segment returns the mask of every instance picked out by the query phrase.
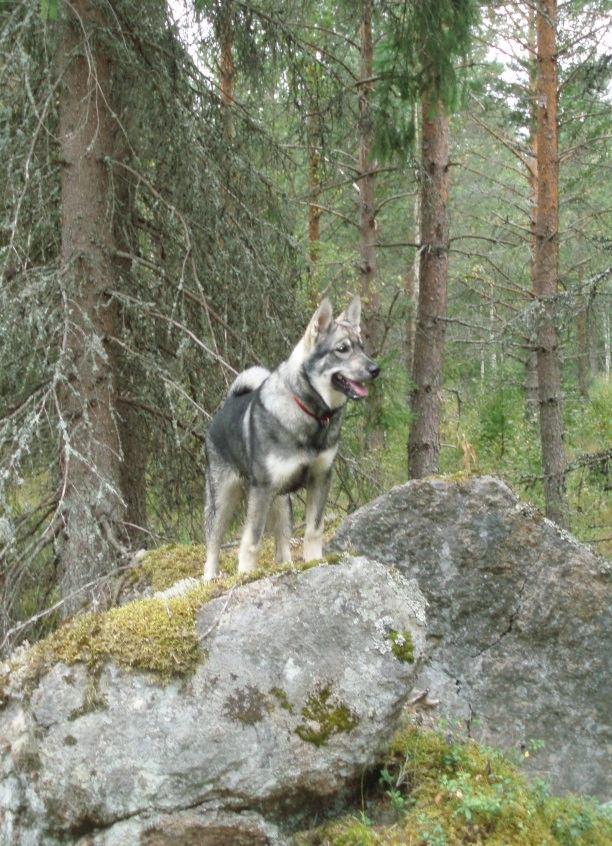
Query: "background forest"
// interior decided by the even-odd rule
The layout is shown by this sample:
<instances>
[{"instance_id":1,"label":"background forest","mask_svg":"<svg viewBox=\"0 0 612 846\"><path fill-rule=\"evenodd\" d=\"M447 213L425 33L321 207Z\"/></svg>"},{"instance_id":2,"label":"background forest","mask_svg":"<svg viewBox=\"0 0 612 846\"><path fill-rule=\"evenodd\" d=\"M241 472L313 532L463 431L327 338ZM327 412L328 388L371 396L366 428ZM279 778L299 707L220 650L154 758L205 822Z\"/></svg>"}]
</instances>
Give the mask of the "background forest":
<instances>
[{"instance_id":1,"label":"background forest","mask_svg":"<svg viewBox=\"0 0 612 846\"><path fill-rule=\"evenodd\" d=\"M5 0L0 3L0 637L3 650L45 631L56 616L72 612L125 564L130 550L176 540L202 541L203 431L237 372L253 363L275 366L295 343L323 294L340 307L354 290L364 299L365 334L384 372L368 403L350 406L329 510L339 517L394 484L434 473L493 473L602 554L612 549L609 469L612 415L609 285L612 268L610 165L610 4L605 0L477 3L472 0L256 0L137 1L133 0Z\"/></svg>"}]
</instances>

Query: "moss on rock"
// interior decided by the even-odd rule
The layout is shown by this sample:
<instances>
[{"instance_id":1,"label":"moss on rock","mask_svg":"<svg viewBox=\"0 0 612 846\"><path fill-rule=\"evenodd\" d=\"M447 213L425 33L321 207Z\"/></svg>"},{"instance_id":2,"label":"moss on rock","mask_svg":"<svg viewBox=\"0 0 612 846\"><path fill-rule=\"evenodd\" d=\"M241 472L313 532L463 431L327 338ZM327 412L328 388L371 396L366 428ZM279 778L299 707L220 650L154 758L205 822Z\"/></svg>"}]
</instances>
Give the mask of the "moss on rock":
<instances>
[{"instance_id":1,"label":"moss on rock","mask_svg":"<svg viewBox=\"0 0 612 846\"><path fill-rule=\"evenodd\" d=\"M454 846L470 843L485 846L605 846L612 842L612 817L610 811L585 798L571 796L551 798L542 782L530 783L506 757L496 751L472 742L452 742L436 732L425 732L412 726L401 733L393 743L383 767L378 792L351 815L332 821L317 829L297 836L294 841L301 846Z\"/></svg>"},{"instance_id":2,"label":"moss on rock","mask_svg":"<svg viewBox=\"0 0 612 846\"><path fill-rule=\"evenodd\" d=\"M279 687L274 687L270 689L270 695L274 697L277 701L280 707L287 711L293 715L294 709L289 700L287 693Z\"/></svg>"},{"instance_id":3,"label":"moss on rock","mask_svg":"<svg viewBox=\"0 0 612 846\"><path fill-rule=\"evenodd\" d=\"M131 580L133 584L143 580L152 587L154 591L163 591L181 579L200 577L203 571L205 556L205 549L203 545L168 544L147 552L140 563L131 571Z\"/></svg>"},{"instance_id":4,"label":"moss on rock","mask_svg":"<svg viewBox=\"0 0 612 846\"><path fill-rule=\"evenodd\" d=\"M359 721L356 715L344 704L335 699L330 686L325 686L309 696L301 712L304 722L295 729L295 733L304 741L319 746L325 745L330 736L335 734L349 732L356 727Z\"/></svg>"},{"instance_id":5,"label":"moss on rock","mask_svg":"<svg viewBox=\"0 0 612 846\"><path fill-rule=\"evenodd\" d=\"M201 655L196 633L195 618L198 607L220 592L220 585L199 584L183 595L166 600L154 598L138 600L102 613L89 613L71 620L46 639L33 646L30 657L32 665L42 671L60 661L67 664L82 662L95 670L111 659L121 665L155 672L166 678L189 673L195 666Z\"/></svg>"},{"instance_id":6,"label":"moss on rock","mask_svg":"<svg viewBox=\"0 0 612 846\"><path fill-rule=\"evenodd\" d=\"M34 684L44 673L59 661L69 665L80 662L95 670L110 660L122 666L156 673L165 680L190 674L203 657L196 630L196 614L202 605L224 594L231 588L272 575L303 571L328 562L324 561L302 562L295 565L274 565L273 549L270 541L263 550L263 566L249 574L237 575L236 556L227 556L223 562L221 578L209 583L197 581L184 594L170 598L154 597L136 600L104 612L89 612L68 621L55 632L32 647L20 661L27 661L24 681ZM145 579L155 590L163 590L182 579L201 575L204 547L175 545L162 547L147 554L134 570L133 583Z\"/></svg>"},{"instance_id":7,"label":"moss on rock","mask_svg":"<svg viewBox=\"0 0 612 846\"><path fill-rule=\"evenodd\" d=\"M386 638L391 645L391 650L394 656L401 662L414 663L414 644L410 631L400 631L392 630L388 633Z\"/></svg>"}]
</instances>

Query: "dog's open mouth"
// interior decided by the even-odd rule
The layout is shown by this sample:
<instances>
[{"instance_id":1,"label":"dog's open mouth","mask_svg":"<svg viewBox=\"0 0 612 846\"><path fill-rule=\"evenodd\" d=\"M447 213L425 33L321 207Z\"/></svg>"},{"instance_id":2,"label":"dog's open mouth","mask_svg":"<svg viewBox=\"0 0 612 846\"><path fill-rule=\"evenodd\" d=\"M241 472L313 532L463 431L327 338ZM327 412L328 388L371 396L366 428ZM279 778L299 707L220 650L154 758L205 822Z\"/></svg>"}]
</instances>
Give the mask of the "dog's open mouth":
<instances>
[{"instance_id":1,"label":"dog's open mouth","mask_svg":"<svg viewBox=\"0 0 612 846\"><path fill-rule=\"evenodd\" d=\"M348 397L354 400L357 400L366 397L368 394L368 388L363 384L359 382L351 380L345 377L340 372L335 372L332 377L332 382L334 386Z\"/></svg>"}]
</instances>

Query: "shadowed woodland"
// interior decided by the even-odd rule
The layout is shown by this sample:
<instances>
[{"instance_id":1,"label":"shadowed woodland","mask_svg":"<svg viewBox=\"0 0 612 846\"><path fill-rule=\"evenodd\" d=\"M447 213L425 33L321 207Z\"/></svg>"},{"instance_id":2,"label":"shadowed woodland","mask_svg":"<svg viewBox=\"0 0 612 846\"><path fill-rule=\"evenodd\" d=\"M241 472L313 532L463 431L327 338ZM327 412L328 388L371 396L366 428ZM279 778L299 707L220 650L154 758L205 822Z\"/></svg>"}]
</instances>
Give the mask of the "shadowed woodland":
<instances>
[{"instance_id":1,"label":"shadowed woodland","mask_svg":"<svg viewBox=\"0 0 612 846\"><path fill-rule=\"evenodd\" d=\"M295 344L322 295L343 307L352 291L363 298L366 343L384 371L367 402L349 406L328 512L338 518L397 483L434 474L494 473L601 554L612 550L609 475L612 409L610 329L610 65L609 5L605 0L478 3L474 0L302 1L179 0L141 4L131 0L0 0L0 572L0 641L4 650L37 637L100 593L109 577L125 568L134 550L173 541L202 541L204 428L238 372L254 363L275 367ZM302 521L300 497L295 498L295 520Z\"/></svg>"}]
</instances>

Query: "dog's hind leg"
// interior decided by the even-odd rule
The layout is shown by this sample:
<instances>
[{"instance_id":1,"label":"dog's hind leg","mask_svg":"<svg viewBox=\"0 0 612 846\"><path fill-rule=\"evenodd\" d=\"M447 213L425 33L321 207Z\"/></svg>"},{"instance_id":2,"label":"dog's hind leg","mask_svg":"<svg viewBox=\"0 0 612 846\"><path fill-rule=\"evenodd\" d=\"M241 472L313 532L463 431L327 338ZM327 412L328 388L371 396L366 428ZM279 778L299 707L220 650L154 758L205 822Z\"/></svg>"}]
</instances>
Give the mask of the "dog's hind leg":
<instances>
[{"instance_id":1,"label":"dog's hind leg","mask_svg":"<svg viewBox=\"0 0 612 846\"><path fill-rule=\"evenodd\" d=\"M217 478L213 481L213 471L210 467L206 483L205 524L206 532L206 548L207 554L204 572L205 581L213 580L218 574L219 566L219 551L225 533L234 514L240 498L241 492L240 480L234 475L217 474Z\"/></svg>"},{"instance_id":2,"label":"dog's hind leg","mask_svg":"<svg viewBox=\"0 0 612 846\"><path fill-rule=\"evenodd\" d=\"M290 543L292 524L292 514L290 496L288 495L277 496L272 506L271 515L276 547L275 556L276 563L291 563L291 552Z\"/></svg>"},{"instance_id":3,"label":"dog's hind leg","mask_svg":"<svg viewBox=\"0 0 612 846\"><path fill-rule=\"evenodd\" d=\"M252 486L249 490L248 495L247 514L245 527L240 545L239 554L238 573L252 572L257 567L257 556L262 537L265 529L266 523L274 497L274 492L268 488Z\"/></svg>"}]
</instances>

